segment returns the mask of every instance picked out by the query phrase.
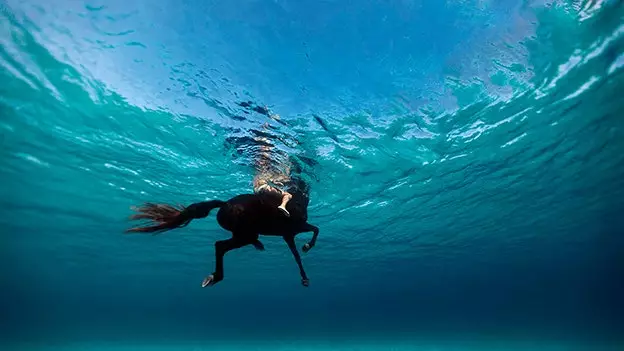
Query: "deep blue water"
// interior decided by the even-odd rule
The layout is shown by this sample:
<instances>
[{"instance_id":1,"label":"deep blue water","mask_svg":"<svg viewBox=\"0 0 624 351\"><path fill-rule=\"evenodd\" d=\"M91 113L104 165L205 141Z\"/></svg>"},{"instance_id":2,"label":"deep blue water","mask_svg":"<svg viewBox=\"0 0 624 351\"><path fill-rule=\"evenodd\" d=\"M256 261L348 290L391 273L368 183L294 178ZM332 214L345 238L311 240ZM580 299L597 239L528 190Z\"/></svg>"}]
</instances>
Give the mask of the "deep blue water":
<instances>
[{"instance_id":1,"label":"deep blue water","mask_svg":"<svg viewBox=\"0 0 624 351\"><path fill-rule=\"evenodd\" d=\"M624 9L622 1L473 0L331 1L242 0L232 1L135 1L5 0L0 3L0 241L0 345L9 350L199 350L208 349L483 350L598 349L621 346L624 327ZM147 202L187 204L251 192L257 146L251 141L267 122L276 165L290 164L310 187L309 222L321 227L317 246L302 256L311 286L302 288L296 264L281 238L262 238L264 253L247 246L225 255L226 280L202 290L200 281L214 269L214 241L228 238L213 216L158 236L124 234L132 206ZM245 100L268 109L256 111L240 106ZM299 248L311 237L308 232L297 237Z\"/></svg>"}]
</instances>

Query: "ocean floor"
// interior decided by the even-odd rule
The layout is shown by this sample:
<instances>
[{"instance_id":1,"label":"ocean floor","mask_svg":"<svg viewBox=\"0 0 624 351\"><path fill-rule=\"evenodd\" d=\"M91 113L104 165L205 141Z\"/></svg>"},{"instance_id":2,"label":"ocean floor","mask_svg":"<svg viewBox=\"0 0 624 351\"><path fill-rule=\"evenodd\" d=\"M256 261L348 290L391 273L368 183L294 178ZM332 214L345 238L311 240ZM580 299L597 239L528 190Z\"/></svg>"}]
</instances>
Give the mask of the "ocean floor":
<instances>
[{"instance_id":1,"label":"ocean floor","mask_svg":"<svg viewBox=\"0 0 624 351\"><path fill-rule=\"evenodd\" d=\"M624 349L623 344L602 344L594 343L590 344L545 342L541 341L507 342L503 340L494 342L449 342L445 341L431 342L416 341L384 342L353 342L348 340L324 342L307 340L283 342L277 341L264 341L258 342L244 341L233 343L207 341L181 341L177 343L160 343L132 341L126 342L74 342L49 344L41 343L22 343L6 345L0 349L10 351L80 351L84 350L95 351L202 351L207 350L248 351L295 351L339 350L360 351L387 350L398 351L408 350L421 351L562 351L573 350L612 351Z\"/></svg>"}]
</instances>

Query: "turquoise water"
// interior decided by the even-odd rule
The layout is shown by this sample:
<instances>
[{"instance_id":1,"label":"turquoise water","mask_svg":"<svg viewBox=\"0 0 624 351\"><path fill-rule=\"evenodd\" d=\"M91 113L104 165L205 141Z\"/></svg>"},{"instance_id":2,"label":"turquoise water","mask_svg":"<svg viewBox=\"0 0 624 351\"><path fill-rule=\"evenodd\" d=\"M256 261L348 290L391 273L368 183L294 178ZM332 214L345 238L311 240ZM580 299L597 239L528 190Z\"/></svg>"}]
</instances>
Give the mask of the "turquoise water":
<instances>
[{"instance_id":1,"label":"turquoise water","mask_svg":"<svg viewBox=\"0 0 624 351\"><path fill-rule=\"evenodd\" d=\"M0 5L0 137L1 149L0 342L10 350L318 350L521 350L618 349L624 324L624 116L624 7L621 1L363 1L359 2L267 1L4 1ZM310 186L309 222L321 228L317 246L302 256L311 286L302 288L296 264L281 238L262 238L264 253L245 246L225 257L226 280L203 290L200 281L214 270L214 241L229 237L212 216L159 236L126 235L131 206L147 202L186 204L251 192L257 146L250 141L268 123L276 164L290 164ZM239 104L248 101L269 109L255 111ZM297 236L298 247L310 239L311 232Z\"/></svg>"}]
</instances>

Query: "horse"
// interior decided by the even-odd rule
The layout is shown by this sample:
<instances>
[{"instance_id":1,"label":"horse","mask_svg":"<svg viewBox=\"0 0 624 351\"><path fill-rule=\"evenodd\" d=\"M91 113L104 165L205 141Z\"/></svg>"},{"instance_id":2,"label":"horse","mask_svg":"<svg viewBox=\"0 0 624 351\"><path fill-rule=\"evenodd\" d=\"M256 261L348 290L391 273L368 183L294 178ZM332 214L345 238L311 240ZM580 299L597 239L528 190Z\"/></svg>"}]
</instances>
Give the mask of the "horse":
<instances>
[{"instance_id":1,"label":"horse","mask_svg":"<svg viewBox=\"0 0 624 351\"><path fill-rule=\"evenodd\" d=\"M309 280L303 266L301 258L295 243L295 235L305 232L314 232L311 240L302 246L302 251L306 253L315 246L319 232L319 228L307 222L309 198L304 184L292 183L287 190L293 196L287 206L290 217L285 216L277 207L281 200L280 196L269 193L241 194L233 197L226 201L214 200L195 203L188 206L180 206L176 207L165 204L146 203L141 206L132 208L137 212L130 217L131 220L148 220L152 221L151 225L142 226L126 229L125 233L153 233L154 235L177 228L186 227L193 219L206 218L214 208L219 208L216 216L218 224L224 229L231 232L232 238L215 242L215 271L203 280L202 287L212 286L224 279L223 257L227 252L248 245L254 246L257 250L264 251L264 246L259 240L259 235L272 236L281 236L289 248L299 268L301 279L301 284L305 287L309 287Z\"/></svg>"}]
</instances>

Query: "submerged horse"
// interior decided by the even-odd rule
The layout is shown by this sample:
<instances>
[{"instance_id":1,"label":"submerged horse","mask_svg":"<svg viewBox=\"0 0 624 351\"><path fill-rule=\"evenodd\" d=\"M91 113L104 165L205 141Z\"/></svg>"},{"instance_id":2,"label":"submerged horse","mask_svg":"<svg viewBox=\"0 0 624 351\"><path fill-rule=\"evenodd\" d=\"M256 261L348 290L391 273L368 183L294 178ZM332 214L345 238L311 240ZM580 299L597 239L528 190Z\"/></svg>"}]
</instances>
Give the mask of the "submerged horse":
<instances>
[{"instance_id":1,"label":"submerged horse","mask_svg":"<svg viewBox=\"0 0 624 351\"><path fill-rule=\"evenodd\" d=\"M131 216L131 220L139 220L143 219L153 221L149 225L131 228L125 231L131 233L158 233L186 226L194 219L204 218L208 216L211 210L219 208L216 217L219 224L222 228L232 233L232 238L215 242L215 271L203 280L202 287L211 286L224 279L223 257L228 251L252 244L258 250L264 250L264 246L259 240L259 235L276 236L281 236L284 240L292 253L300 271L302 285L308 287L309 280L303 267L300 255L295 244L295 236L300 233L307 232L313 232L312 239L301 248L306 253L315 245L319 232L319 228L306 222L308 218L307 210L309 201L307 187L303 181L293 180L286 189L292 196L286 207L291 216L286 217L278 207L281 201L281 196L271 193L240 194L226 201L214 200L195 203L188 206L175 207L170 205L147 203L135 209L137 213Z\"/></svg>"}]
</instances>

